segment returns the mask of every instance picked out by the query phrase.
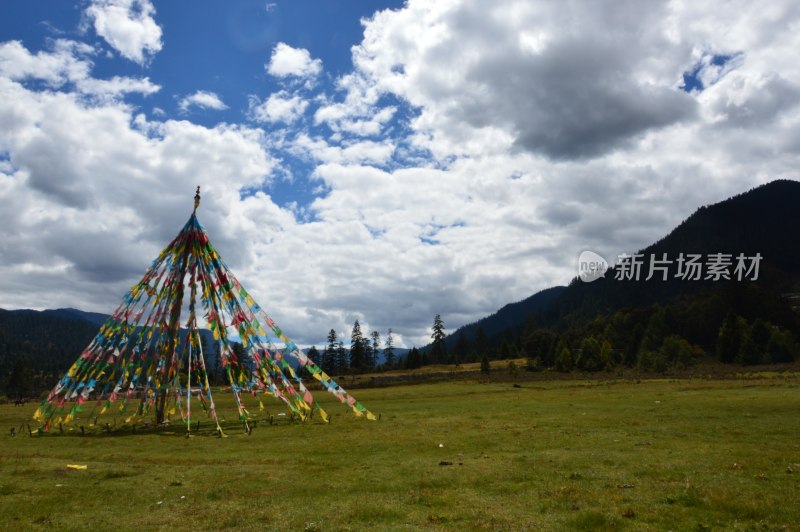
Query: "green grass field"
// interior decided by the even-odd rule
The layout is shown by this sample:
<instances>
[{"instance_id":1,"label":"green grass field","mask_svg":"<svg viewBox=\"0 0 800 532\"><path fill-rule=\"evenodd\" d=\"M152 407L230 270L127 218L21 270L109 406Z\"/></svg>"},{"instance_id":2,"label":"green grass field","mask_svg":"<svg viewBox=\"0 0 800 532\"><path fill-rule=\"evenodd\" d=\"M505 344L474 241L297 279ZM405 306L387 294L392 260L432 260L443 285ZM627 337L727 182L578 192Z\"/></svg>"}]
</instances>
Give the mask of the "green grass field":
<instances>
[{"instance_id":1,"label":"green grass field","mask_svg":"<svg viewBox=\"0 0 800 532\"><path fill-rule=\"evenodd\" d=\"M5 529L181 529L392 530L415 529L494 530L799 530L800 524L800 379L796 373L724 380L566 381L507 383L458 382L358 390L356 396L382 418L377 423L358 419L325 398L333 423L259 423L250 436L232 429L223 440L204 430L188 440L177 427L173 434L123 430L110 435L73 433L10 437L10 428L28 420L36 405L0 405L3 431L0 459L0 528ZM67 470L66 464L87 464L84 471ZM218 406L234 416L231 403Z\"/></svg>"}]
</instances>

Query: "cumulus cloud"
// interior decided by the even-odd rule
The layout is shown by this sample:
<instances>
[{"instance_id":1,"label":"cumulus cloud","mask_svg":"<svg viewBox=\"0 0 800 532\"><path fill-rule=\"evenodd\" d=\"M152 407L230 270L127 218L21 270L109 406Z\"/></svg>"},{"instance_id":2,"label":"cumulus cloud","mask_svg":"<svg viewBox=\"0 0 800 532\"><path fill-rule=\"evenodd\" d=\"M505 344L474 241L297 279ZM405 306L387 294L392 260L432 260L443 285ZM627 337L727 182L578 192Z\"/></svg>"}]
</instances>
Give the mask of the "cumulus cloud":
<instances>
[{"instance_id":1,"label":"cumulus cloud","mask_svg":"<svg viewBox=\"0 0 800 532\"><path fill-rule=\"evenodd\" d=\"M40 51L35 54L30 53L19 41L11 41L0 43L0 75L13 80L37 79L45 82L54 87L59 87L65 83L86 79L89 75L92 65L86 57L94 52L93 48L85 44L67 40L60 39L53 42L53 52Z\"/></svg>"},{"instance_id":2,"label":"cumulus cloud","mask_svg":"<svg viewBox=\"0 0 800 532\"><path fill-rule=\"evenodd\" d=\"M649 131L693 118L697 108L693 98L674 87L692 50L670 42L660 26L666 15L667 4L654 6L628 2L604 2L567 4L519 2L456 2L437 4L411 1L405 10L379 12L366 24L364 41L354 50L354 59L359 71L381 90L398 94L423 110L417 123L447 138L465 126L473 130L498 130L510 132L514 147L557 160L599 156L623 146ZM662 60L654 61L653 53L666 47L674 50Z\"/></svg>"},{"instance_id":3,"label":"cumulus cloud","mask_svg":"<svg viewBox=\"0 0 800 532\"><path fill-rule=\"evenodd\" d=\"M162 31L160 26L154 21L155 9L150 0L92 0L91 4L86 8L85 14L92 23L96 33L124 57L141 65L146 63L148 59L161 50L162 46Z\"/></svg>"},{"instance_id":4,"label":"cumulus cloud","mask_svg":"<svg viewBox=\"0 0 800 532\"><path fill-rule=\"evenodd\" d=\"M72 94L31 91L14 82L0 78L0 119L9 126L0 131L0 151L9 155L0 177L1 200L8 234L3 246L2 291L6 295L5 306L41 306L70 305L109 311L108 307L184 222L189 210L189 198L195 184L202 184L209 197L205 202L209 228L213 228L220 246L233 248L236 230L248 220L220 224L221 216L239 201L238 189L265 184L274 164L261 148L261 132L236 126L201 127L181 120L152 124L159 136L150 136L132 127L130 109L120 104L91 105ZM59 282L68 283L58 295L46 289ZM230 261L238 265L241 254L231 254Z\"/></svg>"},{"instance_id":5,"label":"cumulus cloud","mask_svg":"<svg viewBox=\"0 0 800 532\"><path fill-rule=\"evenodd\" d=\"M262 102L256 97L250 97L248 115L251 119L260 122L269 123L282 122L290 124L300 118L308 107L309 102L296 94L290 94L286 91L282 90L269 96L266 101Z\"/></svg>"},{"instance_id":6,"label":"cumulus cloud","mask_svg":"<svg viewBox=\"0 0 800 532\"><path fill-rule=\"evenodd\" d=\"M371 165L383 165L389 161L395 149L394 143L389 140L384 140L379 142L368 140L363 140L332 144L319 137L312 138L307 133L302 133L292 140L288 151L299 157L308 157L317 162L324 163L358 164Z\"/></svg>"},{"instance_id":7,"label":"cumulus cloud","mask_svg":"<svg viewBox=\"0 0 800 532\"><path fill-rule=\"evenodd\" d=\"M104 99L112 99L117 98L126 94L137 93L147 96L155 93L160 90L160 86L153 83L147 77L143 78L134 78L115 76L108 80L102 80L91 78L78 81L76 85L79 91L85 94L92 95Z\"/></svg>"},{"instance_id":8,"label":"cumulus cloud","mask_svg":"<svg viewBox=\"0 0 800 532\"><path fill-rule=\"evenodd\" d=\"M271 75L280 78L296 77L301 78L311 78L316 76L322 71L322 62L318 59L312 59L308 50L301 48L295 48L280 41L273 49L269 63L266 66L266 71Z\"/></svg>"},{"instance_id":9,"label":"cumulus cloud","mask_svg":"<svg viewBox=\"0 0 800 532\"><path fill-rule=\"evenodd\" d=\"M8 79L23 82L38 79L53 88L59 88L67 84L73 84L75 90L85 95L106 100L116 99L131 93L139 93L145 95L155 94L161 87L153 83L147 78L136 78L115 76L107 80L92 78L91 71L93 64L89 58L94 52L93 48L85 44L67 40L57 40L52 43L52 52L41 51L33 54L18 41L0 42L0 75Z\"/></svg>"},{"instance_id":10,"label":"cumulus cloud","mask_svg":"<svg viewBox=\"0 0 800 532\"><path fill-rule=\"evenodd\" d=\"M186 112L192 107L198 107L202 109L223 110L229 108L219 97L216 93L207 91L198 90L198 91L181 99L178 104L179 108L182 112Z\"/></svg>"}]
</instances>

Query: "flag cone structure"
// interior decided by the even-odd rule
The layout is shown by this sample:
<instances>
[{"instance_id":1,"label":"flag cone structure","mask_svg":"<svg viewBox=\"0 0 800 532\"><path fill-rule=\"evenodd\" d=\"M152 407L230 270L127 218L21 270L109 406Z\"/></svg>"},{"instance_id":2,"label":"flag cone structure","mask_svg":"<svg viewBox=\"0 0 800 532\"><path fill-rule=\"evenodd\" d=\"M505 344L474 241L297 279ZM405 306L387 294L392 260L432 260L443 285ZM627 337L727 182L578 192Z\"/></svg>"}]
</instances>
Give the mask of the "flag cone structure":
<instances>
[{"instance_id":1,"label":"flag cone structure","mask_svg":"<svg viewBox=\"0 0 800 532\"><path fill-rule=\"evenodd\" d=\"M191 428L191 404L193 395L221 435L222 429L213 396L197 315L200 311L217 345L221 366L234 397L239 419L247 432L254 417L246 406L249 401L264 411L263 396L272 396L283 403L294 419L304 420L316 413L327 423L329 416L319 405L300 377L300 367L356 414L375 421L375 416L324 372L293 343L241 285L222 260L196 216L200 201L200 190L198 186L193 213L181 231L153 262L143 277L124 297L120 305L35 412L34 419L40 422L39 432L86 417L91 422L108 411L121 416L124 424L131 424L152 419L157 427L179 417L189 432Z\"/></svg>"}]
</instances>

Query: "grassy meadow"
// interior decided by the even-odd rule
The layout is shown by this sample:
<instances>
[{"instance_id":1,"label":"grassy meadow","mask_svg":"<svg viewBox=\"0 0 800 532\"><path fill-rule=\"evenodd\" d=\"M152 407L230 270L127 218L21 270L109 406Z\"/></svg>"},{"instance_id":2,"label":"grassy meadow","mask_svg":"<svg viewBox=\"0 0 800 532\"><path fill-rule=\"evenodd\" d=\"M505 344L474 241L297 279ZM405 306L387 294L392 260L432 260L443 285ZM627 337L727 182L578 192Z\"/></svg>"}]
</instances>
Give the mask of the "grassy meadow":
<instances>
[{"instance_id":1,"label":"grassy meadow","mask_svg":"<svg viewBox=\"0 0 800 532\"><path fill-rule=\"evenodd\" d=\"M2 449L0 456L0 529L248 529L309 530L799 530L800 524L800 378L795 372L719 380L691 379L593 381L495 382L464 381L356 390L357 398L382 418L377 423L358 419L318 391L333 417L330 426L315 420L300 425L281 420L270 426L263 418L249 436L231 424L226 438L215 437L204 417L198 435L184 438L182 428L164 432L120 430L110 435L99 432L83 436L77 431L36 436L10 436L10 429L28 421L36 405L1 405ZM218 410L236 416L232 399L217 394ZM86 470L67 470L66 464L88 465ZM281 411L277 402L272 403L272 415Z\"/></svg>"}]
</instances>

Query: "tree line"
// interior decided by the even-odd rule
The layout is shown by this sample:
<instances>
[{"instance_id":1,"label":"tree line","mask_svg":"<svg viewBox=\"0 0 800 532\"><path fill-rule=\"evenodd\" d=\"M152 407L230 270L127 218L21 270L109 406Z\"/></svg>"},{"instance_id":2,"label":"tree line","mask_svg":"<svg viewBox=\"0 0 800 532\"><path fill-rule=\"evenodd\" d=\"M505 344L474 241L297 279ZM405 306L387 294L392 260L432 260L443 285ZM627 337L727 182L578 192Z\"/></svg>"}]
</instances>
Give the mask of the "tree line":
<instances>
[{"instance_id":1,"label":"tree line","mask_svg":"<svg viewBox=\"0 0 800 532\"><path fill-rule=\"evenodd\" d=\"M334 375L342 375L348 373L361 373L373 371L380 369L390 369L395 367L397 363L397 358L394 352L394 345L393 330L389 328L385 339L382 344L380 334L376 329L366 335L362 333L359 321L355 319L350 338L349 349L344 347L344 339L339 337L333 327L328 333L325 346L321 355L315 345L308 350L308 356L317 363L327 373ZM380 362L382 353L384 361Z\"/></svg>"},{"instance_id":2,"label":"tree line","mask_svg":"<svg viewBox=\"0 0 800 532\"><path fill-rule=\"evenodd\" d=\"M800 359L800 345L797 340L800 327L797 311L793 310L790 298L778 297L772 292L756 285L728 290L716 290L682 297L670 302L627 307L604 313L597 311L592 318L583 318L577 315L563 315L553 322L547 312L530 315L521 330L512 328L488 338L480 325L471 338L460 330L451 353L436 345L436 341L426 348L420 364L439 363L481 362L487 366L490 359L527 358L527 370L586 371L590 372L620 368L637 368L644 371L655 372L686 368L702 359L746 365L791 362Z\"/></svg>"}]
</instances>

